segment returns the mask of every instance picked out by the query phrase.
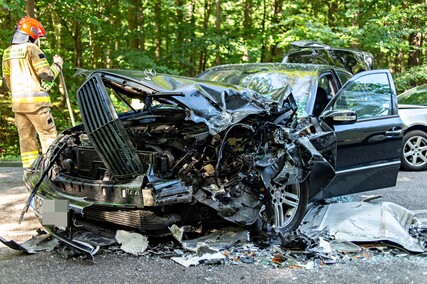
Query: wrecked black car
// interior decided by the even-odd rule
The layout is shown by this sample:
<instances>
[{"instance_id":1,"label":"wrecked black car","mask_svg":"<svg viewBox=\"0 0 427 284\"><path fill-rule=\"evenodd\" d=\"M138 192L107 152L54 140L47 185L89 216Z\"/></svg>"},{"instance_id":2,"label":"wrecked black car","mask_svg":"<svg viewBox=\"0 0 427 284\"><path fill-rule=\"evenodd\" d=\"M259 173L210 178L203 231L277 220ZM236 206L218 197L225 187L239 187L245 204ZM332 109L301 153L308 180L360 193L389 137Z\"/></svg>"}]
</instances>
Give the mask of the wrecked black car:
<instances>
[{"instance_id":1,"label":"wrecked black car","mask_svg":"<svg viewBox=\"0 0 427 284\"><path fill-rule=\"evenodd\" d=\"M85 251L85 246L72 240L73 230L85 228L91 230L98 227L131 229L150 235L162 236L169 235L171 225L177 225L189 234L201 233L225 223L233 223L247 228L256 235L265 232L285 233L296 228L301 222L309 202L335 195L347 194L348 190L326 190L337 175L337 131L341 126L348 130L357 123L355 112L343 106L350 101L338 100L339 93L331 104L339 107L331 107L322 118L311 116L298 117L298 104L294 98L290 84L272 84L268 91L258 92L251 88L205 80L137 71L111 70L79 71L87 78L77 93L82 124L61 132L46 155L36 160L31 170L25 173L24 179L30 194L31 206L43 225L51 234L75 247ZM395 133L381 139L368 126L375 123L375 118L366 124L366 130L371 134L367 141L358 140L355 147L351 141L338 141L347 148L346 157L359 156L359 163L365 157L364 150L371 151L386 146L392 152L396 143L397 160L390 154L385 168L372 159L357 171L365 177L367 186L354 191L360 191L392 185L396 182L401 136ZM389 112L397 124L393 90L394 86L381 84L382 92L389 93L390 101ZM350 173L348 163L339 165L344 171ZM343 183L335 189L346 187Z\"/></svg>"}]
</instances>

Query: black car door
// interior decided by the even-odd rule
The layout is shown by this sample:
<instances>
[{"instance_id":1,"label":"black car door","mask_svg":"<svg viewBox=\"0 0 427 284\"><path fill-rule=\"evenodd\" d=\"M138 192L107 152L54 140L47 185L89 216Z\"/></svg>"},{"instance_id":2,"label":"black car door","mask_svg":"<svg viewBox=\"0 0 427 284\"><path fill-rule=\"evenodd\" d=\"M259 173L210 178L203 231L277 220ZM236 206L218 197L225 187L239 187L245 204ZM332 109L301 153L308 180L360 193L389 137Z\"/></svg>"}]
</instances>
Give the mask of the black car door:
<instances>
[{"instance_id":1,"label":"black car door","mask_svg":"<svg viewBox=\"0 0 427 284\"><path fill-rule=\"evenodd\" d=\"M357 120L350 123L329 123L336 133L338 143L336 161L336 175L329 185L315 198L319 199L387 187L395 186L400 165L400 151L402 143L402 130L403 124L398 114L396 93L391 73L387 70L374 70L360 73L352 77L343 87L325 109L324 113L343 110L350 110L357 115Z\"/></svg>"}]
</instances>

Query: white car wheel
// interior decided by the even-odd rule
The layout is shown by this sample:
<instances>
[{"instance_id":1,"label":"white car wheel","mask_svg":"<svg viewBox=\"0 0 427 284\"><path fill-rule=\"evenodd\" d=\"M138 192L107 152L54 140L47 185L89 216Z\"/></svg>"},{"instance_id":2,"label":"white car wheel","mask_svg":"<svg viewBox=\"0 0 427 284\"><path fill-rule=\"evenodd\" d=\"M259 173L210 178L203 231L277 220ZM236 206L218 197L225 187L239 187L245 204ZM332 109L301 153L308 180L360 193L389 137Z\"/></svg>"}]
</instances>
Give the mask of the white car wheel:
<instances>
[{"instance_id":1,"label":"white car wheel","mask_svg":"<svg viewBox=\"0 0 427 284\"><path fill-rule=\"evenodd\" d=\"M420 130L413 130L406 133L403 140L403 144L401 156L401 165L402 169L410 171L421 171L427 169L427 133Z\"/></svg>"}]
</instances>

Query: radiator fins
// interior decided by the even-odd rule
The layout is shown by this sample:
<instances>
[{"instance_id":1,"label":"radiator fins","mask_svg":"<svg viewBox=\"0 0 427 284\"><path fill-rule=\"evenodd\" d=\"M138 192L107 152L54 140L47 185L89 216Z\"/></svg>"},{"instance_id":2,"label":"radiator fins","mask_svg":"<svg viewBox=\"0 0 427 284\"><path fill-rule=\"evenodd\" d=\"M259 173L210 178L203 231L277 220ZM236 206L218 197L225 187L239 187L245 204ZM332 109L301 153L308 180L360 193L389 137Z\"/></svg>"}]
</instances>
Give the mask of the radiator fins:
<instances>
[{"instance_id":1,"label":"radiator fins","mask_svg":"<svg viewBox=\"0 0 427 284\"><path fill-rule=\"evenodd\" d=\"M93 221L112 224L124 227L133 228L143 232L147 231L160 230L166 229L173 224L179 222L181 218L177 215L172 215L165 217L158 216L151 211L139 210L123 210L97 206L89 207L84 209L84 220Z\"/></svg>"}]
</instances>

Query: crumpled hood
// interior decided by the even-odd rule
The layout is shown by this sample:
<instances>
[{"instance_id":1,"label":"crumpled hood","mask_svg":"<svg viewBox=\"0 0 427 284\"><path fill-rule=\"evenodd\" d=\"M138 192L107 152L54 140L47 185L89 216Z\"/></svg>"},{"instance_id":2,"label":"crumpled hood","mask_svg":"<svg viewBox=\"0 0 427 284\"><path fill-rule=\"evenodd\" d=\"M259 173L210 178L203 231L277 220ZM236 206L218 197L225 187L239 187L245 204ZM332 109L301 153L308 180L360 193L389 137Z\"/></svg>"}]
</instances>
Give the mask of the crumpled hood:
<instances>
[{"instance_id":1,"label":"crumpled hood","mask_svg":"<svg viewBox=\"0 0 427 284\"><path fill-rule=\"evenodd\" d=\"M144 102L148 99L162 103L176 104L188 111L186 119L199 123L203 123L207 125L211 134L215 134L224 130L232 124L237 123L248 116L254 114L264 113L268 115L274 113L282 113L289 110L290 107L296 111L296 105L285 104L284 99L291 95L289 88L283 88L282 93L283 99L278 102L270 100L250 89L232 85L201 80L187 77L161 74L157 75L151 75L146 71L124 70L98 70L90 71L81 69L76 72L75 76L80 75L85 75L88 79L96 75L100 76L104 82L109 81L130 86L135 89L139 90L138 95L134 96Z\"/></svg>"}]
</instances>

